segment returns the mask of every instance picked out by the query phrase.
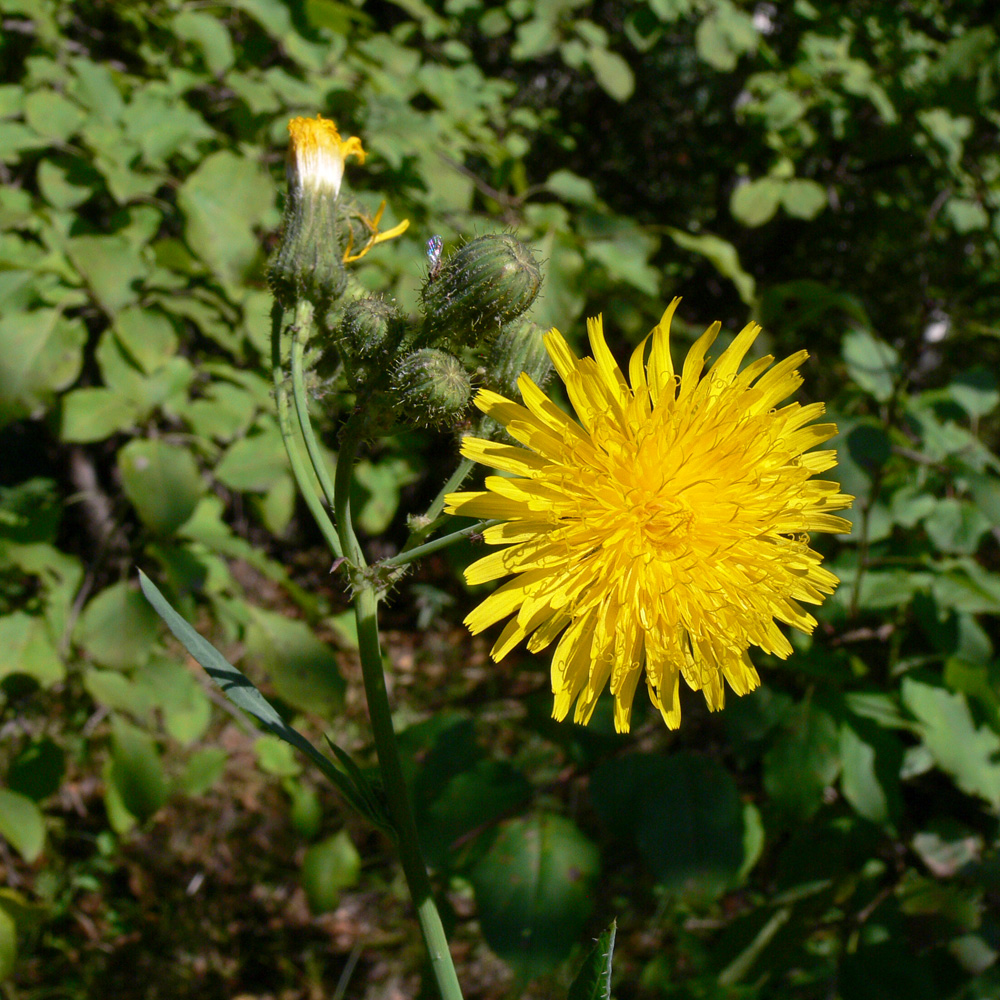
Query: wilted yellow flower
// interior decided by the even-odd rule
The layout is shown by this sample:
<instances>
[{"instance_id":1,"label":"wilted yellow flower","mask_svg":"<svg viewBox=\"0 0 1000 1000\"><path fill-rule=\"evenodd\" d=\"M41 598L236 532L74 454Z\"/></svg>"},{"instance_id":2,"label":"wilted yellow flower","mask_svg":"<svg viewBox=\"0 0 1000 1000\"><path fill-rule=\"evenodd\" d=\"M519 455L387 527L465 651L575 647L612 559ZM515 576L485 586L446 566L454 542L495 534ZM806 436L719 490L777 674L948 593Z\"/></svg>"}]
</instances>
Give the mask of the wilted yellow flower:
<instances>
[{"instance_id":1,"label":"wilted yellow flower","mask_svg":"<svg viewBox=\"0 0 1000 1000\"><path fill-rule=\"evenodd\" d=\"M392 239L400 235L408 229L409 223L408 218L387 231L380 231L379 226L386 204L383 199L373 218L360 212L354 213L353 218L357 219L365 233L365 242L358 252L353 252L354 231L349 232L347 245L343 257L344 263L352 263L362 258L373 247L378 244Z\"/></svg>"},{"instance_id":2,"label":"wilted yellow flower","mask_svg":"<svg viewBox=\"0 0 1000 1000\"><path fill-rule=\"evenodd\" d=\"M289 122L288 129L290 139L286 162L286 172L290 188L307 188L331 193L335 197L339 194L347 158L354 155L363 164L366 155L359 138L353 136L343 140L333 121L318 115L315 119L296 117Z\"/></svg>"},{"instance_id":3,"label":"wilted yellow flower","mask_svg":"<svg viewBox=\"0 0 1000 1000\"><path fill-rule=\"evenodd\" d=\"M587 322L593 357L577 359L556 329L545 336L546 346L579 420L567 416L524 374L518 382L524 406L482 389L475 402L525 448L471 437L463 440L462 454L512 476L487 476L484 491L448 495L448 513L504 521L484 531L487 543L506 546L470 565L465 577L473 585L515 574L465 619L474 634L513 614L491 650L498 661L525 637L530 652L539 652L559 637L550 666L556 719L563 719L575 701L575 721L588 722L602 690L610 681L616 729L628 731L635 688L644 672L649 695L671 729L680 725L679 678L703 693L711 710L723 707L725 682L741 696L760 684L747 650L753 645L784 659L792 650L776 621L810 633L817 622L798 602L820 604L839 582L809 546L808 531L849 531L851 523L829 512L851 505L837 484L810 478L836 465L835 451L808 451L837 433L834 424L812 424L824 411L823 403L778 405L802 384L796 368L808 355L802 350L774 366L770 356L738 369L761 327L748 324L702 378L705 355L721 328L717 322L693 345L677 377L669 350L670 320L679 300L675 298L652 333L632 355L627 382L605 343L600 316Z\"/></svg>"}]
</instances>

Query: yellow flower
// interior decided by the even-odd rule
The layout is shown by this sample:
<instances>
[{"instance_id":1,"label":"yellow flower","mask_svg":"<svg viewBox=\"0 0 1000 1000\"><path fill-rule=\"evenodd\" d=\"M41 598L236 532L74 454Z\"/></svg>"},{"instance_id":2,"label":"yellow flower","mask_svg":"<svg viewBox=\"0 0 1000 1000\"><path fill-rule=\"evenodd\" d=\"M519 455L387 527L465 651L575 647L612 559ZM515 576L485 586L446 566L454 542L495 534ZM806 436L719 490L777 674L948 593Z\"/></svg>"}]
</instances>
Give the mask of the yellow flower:
<instances>
[{"instance_id":1,"label":"yellow flower","mask_svg":"<svg viewBox=\"0 0 1000 1000\"><path fill-rule=\"evenodd\" d=\"M290 121L288 127L290 139L286 163L287 180L291 188L307 188L331 193L335 197L339 194L347 158L354 155L363 164L366 155L359 138L353 136L343 140L333 121L317 115L316 119L297 117Z\"/></svg>"},{"instance_id":2,"label":"yellow flower","mask_svg":"<svg viewBox=\"0 0 1000 1000\"><path fill-rule=\"evenodd\" d=\"M724 680L740 696L760 684L747 650L752 645L784 659L792 651L776 620L810 633L817 622L799 603L820 604L839 582L809 546L808 531L845 532L851 523L829 512L851 505L837 484L810 478L836 465L835 451L808 451L837 433L835 425L811 423L825 411L822 403L777 405L802 384L796 368L808 355L802 350L774 366L770 356L738 369L761 327L748 324L702 378L705 355L721 328L717 322L693 345L677 377L669 350L670 320L679 300L675 298L652 333L632 355L627 382L605 343L600 316L587 322L593 357L577 358L556 329L545 336L546 346L579 420L567 416L524 374L518 382L524 406L482 389L475 402L525 448L471 437L463 440L462 454L510 475L486 477L485 491L449 494L448 513L504 521L484 530L487 543L506 546L471 564L465 577L473 585L515 574L465 619L474 634L513 614L491 650L498 661L526 637L528 651L539 652L559 637L550 666L556 719L564 719L575 701L575 721L587 724L602 690L610 682L617 731L628 731L634 692L644 673L650 697L671 729L680 725L679 678L703 694L712 711L724 706Z\"/></svg>"}]
</instances>

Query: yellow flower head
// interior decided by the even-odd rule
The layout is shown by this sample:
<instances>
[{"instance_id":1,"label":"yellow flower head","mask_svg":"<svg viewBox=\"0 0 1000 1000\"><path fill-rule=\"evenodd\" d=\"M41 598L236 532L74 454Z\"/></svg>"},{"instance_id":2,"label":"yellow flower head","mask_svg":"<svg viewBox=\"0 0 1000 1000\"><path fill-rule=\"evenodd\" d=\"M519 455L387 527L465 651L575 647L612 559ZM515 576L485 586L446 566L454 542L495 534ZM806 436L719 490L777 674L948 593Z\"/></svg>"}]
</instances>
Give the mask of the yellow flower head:
<instances>
[{"instance_id":1,"label":"yellow flower head","mask_svg":"<svg viewBox=\"0 0 1000 1000\"><path fill-rule=\"evenodd\" d=\"M545 345L579 419L568 417L524 374L518 382L524 406L482 389L475 402L525 448L471 437L463 441L462 454L512 476L487 476L484 491L448 495L448 513L504 521L483 532L489 544L506 546L474 562L465 573L470 585L514 575L465 619L474 635L512 614L491 651L497 661L526 637L529 651L539 652L559 637L550 666L556 719L564 719L575 701L575 721L588 723L603 688L610 682L617 731L628 731L634 692L644 671L650 697L671 729L680 725L679 678L703 693L711 710L723 707L725 681L740 696L760 684L747 652L751 644L784 659L792 651L776 620L810 633L817 622L798 602L820 604L839 582L809 546L808 531L850 531L850 522L829 512L851 505L837 483L811 479L836 465L835 451L808 451L836 434L835 424L812 424L824 411L823 403L778 405L803 383L796 368L808 355L802 350L776 365L770 356L738 369L761 327L748 324L702 378L705 356L721 328L717 322L692 346L678 377L668 348L670 321L679 299L673 301L648 339L632 354L627 382L605 342L600 317L587 321L593 357L577 358L556 329L545 336Z\"/></svg>"},{"instance_id":2,"label":"yellow flower head","mask_svg":"<svg viewBox=\"0 0 1000 1000\"><path fill-rule=\"evenodd\" d=\"M336 196L340 190L347 158L354 155L363 164L366 155L359 138L353 136L343 140L333 121L317 115L316 119L297 117L290 121L288 127L290 139L286 164L287 179L290 186L325 190Z\"/></svg>"}]
</instances>

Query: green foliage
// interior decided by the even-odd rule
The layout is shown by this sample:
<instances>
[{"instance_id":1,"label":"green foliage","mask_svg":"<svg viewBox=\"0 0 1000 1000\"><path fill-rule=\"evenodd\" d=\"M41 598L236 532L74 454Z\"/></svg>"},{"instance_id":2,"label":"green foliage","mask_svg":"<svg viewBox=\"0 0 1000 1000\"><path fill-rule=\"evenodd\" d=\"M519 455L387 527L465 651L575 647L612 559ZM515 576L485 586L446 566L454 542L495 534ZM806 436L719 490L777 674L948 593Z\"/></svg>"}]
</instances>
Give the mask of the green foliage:
<instances>
[{"instance_id":1,"label":"green foliage","mask_svg":"<svg viewBox=\"0 0 1000 1000\"><path fill-rule=\"evenodd\" d=\"M524 976L541 975L518 996L565 995L588 942L617 914L614 994L623 997L983 997L997 995L998 636L1000 208L996 110L1000 45L989 5L647 0L632 4L440 2L381 5L243 0L229 6L0 0L0 722L0 832L9 889L0 890L0 971L22 993L94 994L133 934L171 977L195 967L208 933L167 945L137 917L136 889L193 829L211 826L197 799L226 796L230 814L264 793L232 790L230 767L257 760L311 854L251 879L257 898L300 876L314 910L334 907L387 877L381 841L340 833L350 814L313 791L296 757L270 739L237 752L229 721L128 577L138 563L160 582L164 617L176 607L247 673L187 633L177 637L241 707L318 763L370 817L385 820L367 770L335 747L336 766L301 735L329 726L338 744L364 749L348 657L317 636L338 635L343 596L297 503L266 380L270 303L263 272L280 220L284 126L292 115L323 113L363 140L370 157L347 175L362 208L412 226L350 271L349 299L378 294L405 317L418 314L427 238L440 233L446 245L506 226L536 251L545 284L532 318L581 344L582 316L602 312L618 358L643 338L673 294L685 295L676 329L683 342L718 317L730 331L756 317L776 357L807 347L803 401L824 399L839 427L837 479L856 497L852 534L825 549L843 584L787 662L757 656L765 687L710 717L690 703L678 735L640 717L627 741L595 719L589 731L550 723L545 672L530 657L484 669L469 637L433 631L468 607L467 593L437 557L393 595L395 685L422 840L440 888L470 895L452 913L461 937L479 933ZM402 520L451 473L452 440L409 432L383 438L358 467L354 523L396 545ZM310 403L329 453L354 396L317 366ZM611 941L604 932L571 996L609 996ZM417 963L391 925L364 948L414 975ZM259 990L217 956L218 996ZM438 594L424 609L428 635L413 640L412 594ZM171 900L170 917L207 897L206 887ZM343 970L316 966L329 993ZM258 842L242 851L264 868Z\"/></svg>"}]
</instances>

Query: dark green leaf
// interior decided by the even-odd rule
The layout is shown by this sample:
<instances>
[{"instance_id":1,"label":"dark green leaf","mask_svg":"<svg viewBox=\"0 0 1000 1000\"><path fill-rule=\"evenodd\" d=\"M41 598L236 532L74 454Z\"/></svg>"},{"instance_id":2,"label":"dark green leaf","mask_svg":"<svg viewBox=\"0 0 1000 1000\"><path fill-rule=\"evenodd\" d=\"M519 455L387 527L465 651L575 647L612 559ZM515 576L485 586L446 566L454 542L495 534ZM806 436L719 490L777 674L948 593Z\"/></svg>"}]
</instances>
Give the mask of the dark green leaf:
<instances>
[{"instance_id":1,"label":"dark green leaf","mask_svg":"<svg viewBox=\"0 0 1000 1000\"><path fill-rule=\"evenodd\" d=\"M526 978L550 971L564 959L576 942L593 905L593 886L599 867L597 848L567 818L541 813L533 817L508 821L501 829L491 848L470 873L478 904L483 933L491 948Z\"/></svg>"},{"instance_id":2,"label":"dark green leaf","mask_svg":"<svg viewBox=\"0 0 1000 1000\"><path fill-rule=\"evenodd\" d=\"M567 1000L611 1000L611 985L612 961L616 932L616 921L613 920L610 926L599 936L570 987Z\"/></svg>"}]
</instances>

